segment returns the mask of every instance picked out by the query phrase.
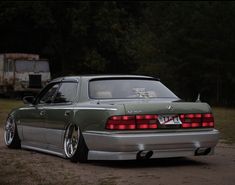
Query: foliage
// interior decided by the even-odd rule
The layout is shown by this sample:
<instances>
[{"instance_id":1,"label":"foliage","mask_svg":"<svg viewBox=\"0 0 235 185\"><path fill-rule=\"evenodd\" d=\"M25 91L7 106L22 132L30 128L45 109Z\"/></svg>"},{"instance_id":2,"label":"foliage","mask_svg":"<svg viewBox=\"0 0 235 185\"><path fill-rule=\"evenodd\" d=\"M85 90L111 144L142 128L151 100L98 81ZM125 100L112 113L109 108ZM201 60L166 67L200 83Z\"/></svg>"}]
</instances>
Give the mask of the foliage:
<instances>
[{"instance_id":1,"label":"foliage","mask_svg":"<svg viewBox=\"0 0 235 185\"><path fill-rule=\"evenodd\" d=\"M0 15L0 52L20 52L39 53L42 57L49 58L53 77L74 74L108 73L153 75L161 78L177 95L186 100L196 100L197 93L201 93L203 100L214 104L235 105L235 78L234 74L235 64L235 19L235 2L167 2L134 2L116 1L108 2L43 2L39 1L31 2L3 2L0 5L1 10Z\"/></svg>"}]
</instances>

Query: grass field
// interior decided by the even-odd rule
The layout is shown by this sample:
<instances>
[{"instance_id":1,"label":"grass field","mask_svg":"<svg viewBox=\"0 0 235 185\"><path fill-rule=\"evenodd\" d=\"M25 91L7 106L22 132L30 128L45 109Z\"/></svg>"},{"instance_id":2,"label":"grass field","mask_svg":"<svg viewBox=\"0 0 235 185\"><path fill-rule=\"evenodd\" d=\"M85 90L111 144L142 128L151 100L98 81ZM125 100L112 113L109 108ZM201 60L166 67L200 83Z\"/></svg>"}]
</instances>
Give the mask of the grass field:
<instances>
[{"instance_id":1,"label":"grass field","mask_svg":"<svg viewBox=\"0 0 235 185\"><path fill-rule=\"evenodd\" d=\"M225 140L222 142L231 143L235 143L235 109L229 108L225 108L215 107L213 108L212 108L215 119L216 128L220 131L221 135L221 139Z\"/></svg>"},{"instance_id":2,"label":"grass field","mask_svg":"<svg viewBox=\"0 0 235 185\"><path fill-rule=\"evenodd\" d=\"M212 108L216 123L216 127L221 133L221 138L223 142L230 143L235 143L235 109L227 108L214 107ZM23 102L19 100L1 99L0 100L0 126L3 125L8 113L9 113L12 108L15 108L20 106L23 105Z\"/></svg>"},{"instance_id":3,"label":"grass field","mask_svg":"<svg viewBox=\"0 0 235 185\"><path fill-rule=\"evenodd\" d=\"M4 99L0 99L0 126L4 123L6 119L9 112L14 108L16 108L23 105L23 102L20 100Z\"/></svg>"}]
</instances>

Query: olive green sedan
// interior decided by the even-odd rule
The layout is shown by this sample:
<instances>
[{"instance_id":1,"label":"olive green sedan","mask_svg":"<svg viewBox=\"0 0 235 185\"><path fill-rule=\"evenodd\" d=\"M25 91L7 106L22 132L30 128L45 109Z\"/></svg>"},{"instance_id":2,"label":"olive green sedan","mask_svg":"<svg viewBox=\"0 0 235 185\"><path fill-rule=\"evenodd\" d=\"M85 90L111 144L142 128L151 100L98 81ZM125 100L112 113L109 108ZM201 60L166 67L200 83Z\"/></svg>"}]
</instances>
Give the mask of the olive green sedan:
<instances>
[{"instance_id":1,"label":"olive green sedan","mask_svg":"<svg viewBox=\"0 0 235 185\"><path fill-rule=\"evenodd\" d=\"M26 105L11 112L6 120L4 136L6 145L10 148L21 148L39 151L57 155L69 159L74 162L85 162L88 160L128 160L156 158L178 157L213 154L214 150L219 138L219 133L214 127L214 121L211 109L207 103L195 102L184 102L180 99L157 79L152 77L132 75L101 75L99 76L74 76L58 78L52 81L35 97L28 96L23 99Z\"/></svg>"}]
</instances>

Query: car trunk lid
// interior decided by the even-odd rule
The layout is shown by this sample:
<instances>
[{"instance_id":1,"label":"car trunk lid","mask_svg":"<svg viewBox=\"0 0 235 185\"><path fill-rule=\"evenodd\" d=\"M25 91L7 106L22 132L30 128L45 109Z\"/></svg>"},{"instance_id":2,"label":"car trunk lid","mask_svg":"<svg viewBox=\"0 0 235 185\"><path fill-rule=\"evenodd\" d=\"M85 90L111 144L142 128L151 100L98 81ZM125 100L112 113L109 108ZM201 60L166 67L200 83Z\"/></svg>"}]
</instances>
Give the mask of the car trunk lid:
<instances>
[{"instance_id":1,"label":"car trunk lid","mask_svg":"<svg viewBox=\"0 0 235 185\"><path fill-rule=\"evenodd\" d=\"M207 103L183 102L163 102L165 103L156 102L154 103L146 101L147 102L139 102L135 103L129 102L131 103L124 103L124 105L126 112L127 115L138 114L169 114L196 113L207 113L212 111Z\"/></svg>"},{"instance_id":2,"label":"car trunk lid","mask_svg":"<svg viewBox=\"0 0 235 185\"><path fill-rule=\"evenodd\" d=\"M211 115L211 110L208 104L204 103L182 102L167 102L163 103L143 102L127 102L123 104L125 108L125 115L114 115L109 118L106 125L106 129L115 130L147 130L152 129L150 130L161 129L185 129L190 130L188 129L203 128L214 128L214 119L212 113Z\"/></svg>"}]
</instances>

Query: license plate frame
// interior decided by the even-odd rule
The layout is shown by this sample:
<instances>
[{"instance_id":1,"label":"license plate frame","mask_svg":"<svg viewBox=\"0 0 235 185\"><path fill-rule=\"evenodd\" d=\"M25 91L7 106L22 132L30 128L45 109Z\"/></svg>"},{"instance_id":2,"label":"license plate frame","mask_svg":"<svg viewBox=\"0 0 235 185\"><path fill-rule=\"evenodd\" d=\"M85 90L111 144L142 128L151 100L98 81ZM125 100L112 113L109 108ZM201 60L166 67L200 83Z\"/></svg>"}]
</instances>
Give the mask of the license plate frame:
<instances>
[{"instance_id":1,"label":"license plate frame","mask_svg":"<svg viewBox=\"0 0 235 185\"><path fill-rule=\"evenodd\" d=\"M160 115L158 116L158 120L160 124L161 125L181 125L182 123L179 117L179 115Z\"/></svg>"}]
</instances>

